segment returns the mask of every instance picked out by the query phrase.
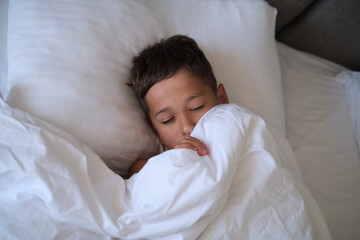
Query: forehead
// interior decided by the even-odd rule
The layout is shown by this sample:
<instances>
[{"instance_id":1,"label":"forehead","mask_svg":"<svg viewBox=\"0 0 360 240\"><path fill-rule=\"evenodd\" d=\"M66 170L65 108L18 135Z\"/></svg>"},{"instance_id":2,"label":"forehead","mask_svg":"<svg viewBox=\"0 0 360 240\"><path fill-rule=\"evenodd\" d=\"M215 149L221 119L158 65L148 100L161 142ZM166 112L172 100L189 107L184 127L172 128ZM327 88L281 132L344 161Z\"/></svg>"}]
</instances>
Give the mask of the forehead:
<instances>
[{"instance_id":1,"label":"forehead","mask_svg":"<svg viewBox=\"0 0 360 240\"><path fill-rule=\"evenodd\" d=\"M210 87L206 85L198 78L194 76L186 70L179 70L176 74L169 78L163 80L157 83L150 88L145 97L145 101L150 111L160 105L165 105L174 102L184 101L188 98L194 95L202 95L205 97L213 97L215 96L212 92Z\"/></svg>"}]
</instances>

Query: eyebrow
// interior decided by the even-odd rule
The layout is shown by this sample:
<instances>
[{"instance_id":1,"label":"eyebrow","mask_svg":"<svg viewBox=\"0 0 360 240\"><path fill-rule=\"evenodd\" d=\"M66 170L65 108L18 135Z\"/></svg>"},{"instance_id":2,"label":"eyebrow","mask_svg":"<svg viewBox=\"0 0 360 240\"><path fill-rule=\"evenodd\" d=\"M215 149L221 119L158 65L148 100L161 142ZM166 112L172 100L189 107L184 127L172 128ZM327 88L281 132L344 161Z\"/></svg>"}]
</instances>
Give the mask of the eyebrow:
<instances>
[{"instance_id":1,"label":"eyebrow","mask_svg":"<svg viewBox=\"0 0 360 240\"><path fill-rule=\"evenodd\" d=\"M203 93L197 93L193 95L185 99L187 100L184 101L189 102L194 99L198 97L206 95ZM170 110L170 107L166 107L160 110L155 113L155 117L162 113Z\"/></svg>"},{"instance_id":2,"label":"eyebrow","mask_svg":"<svg viewBox=\"0 0 360 240\"><path fill-rule=\"evenodd\" d=\"M160 110L155 113L155 117L160 114L164 112L168 111L171 109L168 107L166 107Z\"/></svg>"}]
</instances>

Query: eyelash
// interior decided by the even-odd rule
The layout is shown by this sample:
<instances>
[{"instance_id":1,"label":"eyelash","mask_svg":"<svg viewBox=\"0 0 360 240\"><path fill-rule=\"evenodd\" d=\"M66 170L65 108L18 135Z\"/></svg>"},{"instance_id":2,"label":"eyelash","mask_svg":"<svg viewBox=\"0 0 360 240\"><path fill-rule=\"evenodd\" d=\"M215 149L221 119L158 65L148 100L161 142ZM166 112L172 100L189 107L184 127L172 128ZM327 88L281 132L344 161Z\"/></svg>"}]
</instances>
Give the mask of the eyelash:
<instances>
[{"instance_id":1,"label":"eyelash","mask_svg":"<svg viewBox=\"0 0 360 240\"><path fill-rule=\"evenodd\" d=\"M170 123L170 122L175 118L173 117L167 120L162 122L162 124L164 124L165 125ZM189 110L192 111L196 111L201 109L205 106L203 105L200 106Z\"/></svg>"},{"instance_id":2,"label":"eyelash","mask_svg":"<svg viewBox=\"0 0 360 240\"><path fill-rule=\"evenodd\" d=\"M195 111L199 110L204 107L204 104L200 106L192 109L189 110L191 111Z\"/></svg>"},{"instance_id":3,"label":"eyelash","mask_svg":"<svg viewBox=\"0 0 360 240\"><path fill-rule=\"evenodd\" d=\"M174 118L173 116L172 118L171 118L167 120L162 122L162 124L166 125L167 124L171 122Z\"/></svg>"}]
</instances>

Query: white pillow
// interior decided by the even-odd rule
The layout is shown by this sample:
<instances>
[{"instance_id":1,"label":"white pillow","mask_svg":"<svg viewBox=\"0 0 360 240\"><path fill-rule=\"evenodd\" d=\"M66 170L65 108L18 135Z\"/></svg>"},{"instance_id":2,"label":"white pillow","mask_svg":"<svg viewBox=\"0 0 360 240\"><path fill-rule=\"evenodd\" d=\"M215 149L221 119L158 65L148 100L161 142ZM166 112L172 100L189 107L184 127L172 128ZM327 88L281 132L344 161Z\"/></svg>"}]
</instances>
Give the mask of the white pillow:
<instances>
[{"instance_id":1,"label":"white pillow","mask_svg":"<svg viewBox=\"0 0 360 240\"><path fill-rule=\"evenodd\" d=\"M352 120L354 125L356 137L357 139L358 149L360 153L360 72L350 71L342 71L337 77L339 80L345 82L345 89L346 95L348 102L349 107Z\"/></svg>"},{"instance_id":2,"label":"white pillow","mask_svg":"<svg viewBox=\"0 0 360 240\"><path fill-rule=\"evenodd\" d=\"M94 1L85 0L73 1L27 1L15 0L10 2L9 11L8 45L9 77L7 100L11 105L20 108L61 127L83 140L110 166L124 173L132 162L138 158L146 157L157 152L159 144L151 130L132 90L125 84L128 80L132 57L145 47L158 41L162 38L177 34L185 34L195 39L203 49L214 69L218 82L223 82L231 100L253 111L275 126L284 134L285 124L280 69L274 37L274 27L276 10L263 1L242 0L238 1L164 1L160 0L146 1Z\"/></svg>"}]
</instances>

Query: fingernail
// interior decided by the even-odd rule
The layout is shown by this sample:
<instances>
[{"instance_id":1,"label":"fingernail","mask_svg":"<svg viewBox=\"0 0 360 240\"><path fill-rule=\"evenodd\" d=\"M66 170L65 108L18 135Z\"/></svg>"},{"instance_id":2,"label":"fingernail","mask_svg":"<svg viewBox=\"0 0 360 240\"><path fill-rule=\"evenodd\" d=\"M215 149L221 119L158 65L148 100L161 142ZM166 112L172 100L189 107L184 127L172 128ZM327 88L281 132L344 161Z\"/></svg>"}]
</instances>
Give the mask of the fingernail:
<instances>
[{"instance_id":1,"label":"fingernail","mask_svg":"<svg viewBox=\"0 0 360 240\"><path fill-rule=\"evenodd\" d=\"M209 153L208 149L205 147L203 147L203 149L206 155Z\"/></svg>"}]
</instances>

